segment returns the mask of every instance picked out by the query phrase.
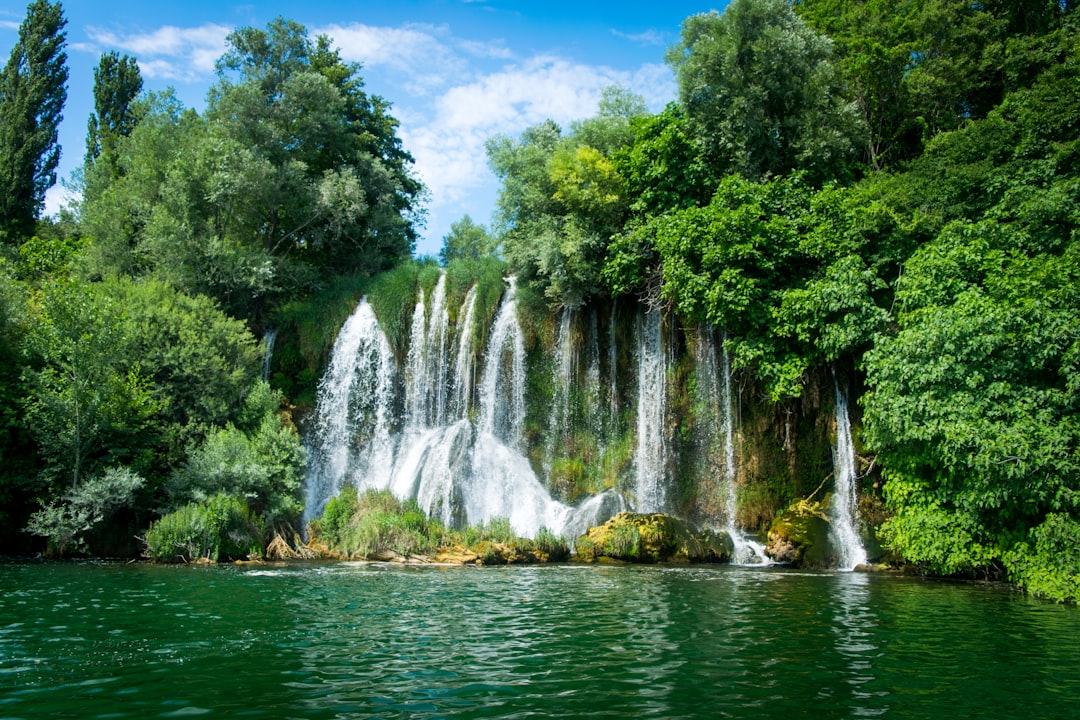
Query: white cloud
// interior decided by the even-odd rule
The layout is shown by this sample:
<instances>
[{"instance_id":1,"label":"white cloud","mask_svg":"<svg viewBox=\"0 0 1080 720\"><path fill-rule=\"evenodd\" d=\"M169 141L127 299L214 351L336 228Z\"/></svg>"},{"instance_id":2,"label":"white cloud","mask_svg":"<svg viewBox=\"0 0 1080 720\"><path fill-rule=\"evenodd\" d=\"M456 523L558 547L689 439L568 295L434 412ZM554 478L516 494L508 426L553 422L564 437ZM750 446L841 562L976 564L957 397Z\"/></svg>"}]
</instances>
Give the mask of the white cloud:
<instances>
[{"instance_id":1,"label":"white cloud","mask_svg":"<svg viewBox=\"0 0 1080 720\"><path fill-rule=\"evenodd\" d=\"M382 27L354 23L347 25L331 25L315 29L312 34L326 34L332 38L335 46L340 48L342 59L360 63L366 68L381 68L404 78L406 91L414 95L425 95L468 71L468 64L452 46L439 38L449 35L447 28L438 26L414 24L397 27Z\"/></svg>"},{"instance_id":2,"label":"white cloud","mask_svg":"<svg viewBox=\"0 0 1080 720\"><path fill-rule=\"evenodd\" d=\"M665 35L655 30L650 30L640 33L626 33L613 29L611 32L614 36L619 37L640 45L649 46L664 46L668 44Z\"/></svg>"},{"instance_id":3,"label":"white cloud","mask_svg":"<svg viewBox=\"0 0 1080 720\"><path fill-rule=\"evenodd\" d=\"M404 144L414 155L418 172L431 191L433 211L437 205L458 202L474 189L494 181L487 165L484 142L496 134L516 135L527 128L549 118L566 128L571 121L594 115L603 88L612 84L621 84L644 96L651 107L658 109L675 95L670 71L664 65L647 65L634 72L617 71L610 68L586 65L551 56L538 56L518 65L509 66L468 83L451 87L438 98L430 115L401 123Z\"/></svg>"},{"instance_id":4,"label":"white cloud","mask_svg":"<svg viewBox=\"0 0 1080 720\"><path fill-rule=\"evenodd\" d=\"M201 80L212 75L215 61L225 50L225 39L232 29L224 25L211 23L195 27L182 28L174 26L164 26L153 31L142 33L121 34L98 28L87 28L88 35L96 42L104 46L119 49L131 54L138 60L141 72L148 77L190 82Z\"/></svg>"},{"instance_id":5,"label":"white cloud","mask_svg":"<svg viewBox=\"0 0 1080 720\"><path fill-rule=\"evenodd\" d=\"M44 216L55 217L63 208L68 207L81 200L81 193L75 192L64 184L56 184L46 192L45 199Z\"/></svg>"},{"instance_id":6,"label":"white cloud","mask_svg":"<svg viewBox=\"0 0 1080 720\"><path fill-rule=\"evenodd\" d=\"M14 30L18 30L20 26L20 23L15 21L0 20L0 28Z\"/></svg>"}]
</instances>

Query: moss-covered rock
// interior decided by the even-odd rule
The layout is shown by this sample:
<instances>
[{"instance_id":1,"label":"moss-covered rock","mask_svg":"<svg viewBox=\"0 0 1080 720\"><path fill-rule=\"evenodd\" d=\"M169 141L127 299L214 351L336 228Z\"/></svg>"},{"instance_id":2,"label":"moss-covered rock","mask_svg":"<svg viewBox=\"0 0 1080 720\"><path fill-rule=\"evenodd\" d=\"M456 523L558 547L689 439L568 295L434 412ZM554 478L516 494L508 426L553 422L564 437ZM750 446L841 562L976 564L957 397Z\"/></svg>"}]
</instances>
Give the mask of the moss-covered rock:
<instances>
[{"instance_id":1,"label":"moss-covered rock","mask_svg":"<svg viewBox=\"0 0 1080 720\"><path fill-rule=\"evenodd\" d=\"M830 522L827 512L829 496L820 501L801 499L795 501L775 517L769 529L766 553L777 562L789 563L799 567L825 567L835 564L834 554L829 538Z\"/></svg>"},{"instance_id":2,"label":"moss-covered rock","mask_svg":"<svg viewBox=\"0 0 1080 720\"><path fill-rule=\"evenodd\" d=\"M710 530L695 530L684 520L665 514L645 514L621 512L601 526L591 528L575 542L578 560L593 562L613 559L630 562L671 562L680 563L703 562L728 562L734 551L732 539L725 533L717 533Z\"/></svg>"}]
</instances>

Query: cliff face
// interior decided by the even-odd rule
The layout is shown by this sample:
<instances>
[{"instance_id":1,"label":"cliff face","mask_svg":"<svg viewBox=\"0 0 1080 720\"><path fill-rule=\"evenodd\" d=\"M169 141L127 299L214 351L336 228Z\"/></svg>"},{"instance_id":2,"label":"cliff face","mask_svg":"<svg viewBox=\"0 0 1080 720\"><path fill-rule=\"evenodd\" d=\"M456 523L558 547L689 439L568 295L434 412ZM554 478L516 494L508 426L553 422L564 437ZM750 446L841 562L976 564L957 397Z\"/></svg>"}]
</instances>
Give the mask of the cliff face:
<instances>
[{"instance_id":1,"label":"cliff face","mask_svg":"<svg viewBox=\"0 0 1080 720\"><path fill-rule=\"evenodd\" d=\"M454 526L508 516L525 535L544 527L570 532L601 522L620 510L679 515L697 524L764 533L776 515L797 499L833 490L838 387L848 394L848 373L827 368L808 372L801 397L777 404L754 386L750 369L731 369L721 332L707 326L685 326L674 315L631 302L603 303L555 313L510 281L491 316L470 311L474 295L466 284L456 291L440 278L412 298L410 328L389 344L377 316L365 302L342 331L339 345L352 334L350 349L333 358L323 386L314 431L310 433L309 518L346 483L385 488L416 498L427 512Z\"/></svg>"}]
</instances>

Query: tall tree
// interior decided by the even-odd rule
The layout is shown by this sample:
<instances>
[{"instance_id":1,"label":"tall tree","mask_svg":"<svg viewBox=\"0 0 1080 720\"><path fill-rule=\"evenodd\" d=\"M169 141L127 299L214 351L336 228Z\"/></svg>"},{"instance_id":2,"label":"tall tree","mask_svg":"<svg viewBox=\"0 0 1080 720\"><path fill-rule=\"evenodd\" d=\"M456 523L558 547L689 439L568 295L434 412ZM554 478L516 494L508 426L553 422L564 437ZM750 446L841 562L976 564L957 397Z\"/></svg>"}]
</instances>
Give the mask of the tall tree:
<instances>
[{"instance_id":1,"label":"tall tree","mask_svg":"<svg viewBox=\"0 0 1080 720\"><path fill-rule=\"evenodd\" d=\"M86 162L88 166L100 159L116 169L115 156L119 138L129 136L137 121L131 105L142 89L143 82L136 60L128 55L121 56L114 52L102 54L98 67L94 71L94 96L95 110L90 116L88 123Z\"/></svg>"},{"instance_id":2,"label":"tall tree","mask_svg":"<svg viewBox=\"0 0 1080 720\"><path fill-rule=\"evenodd\" d=\"M722 15L715 12L690 16L683 24L681 41L668 51L668 60L676 70L682 101L691 130L719 177L734 171L755 181L800 168L819 182L848 174L862 129L856 107L843 96L831 62L831 42L808 27L784 0L735 0Z\"/></svg>"},{"instance_id":3,"label":"tall tree","mask_svg":"<svg viewBox=\"0 0 1080 720\"><path fill-rule=\"evenodd\" d=\"M45 192L56 183L56 169L60 155L57 133L65 100L67 79L65 18L60 2L51 3L46 0L36 0L30 4L9 60L0 77L0 233L16 238L28 234L44 206Z\"/></svg>"}]
</instances>

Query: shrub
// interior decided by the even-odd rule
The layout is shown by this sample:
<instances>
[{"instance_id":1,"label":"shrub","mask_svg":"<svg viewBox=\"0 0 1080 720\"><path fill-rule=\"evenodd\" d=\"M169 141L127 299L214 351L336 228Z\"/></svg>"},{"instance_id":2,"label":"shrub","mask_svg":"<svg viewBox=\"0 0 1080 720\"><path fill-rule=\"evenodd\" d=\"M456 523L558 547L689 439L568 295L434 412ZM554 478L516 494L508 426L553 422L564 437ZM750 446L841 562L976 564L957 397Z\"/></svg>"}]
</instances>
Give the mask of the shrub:
<instances>
[{"instance_id":1,"label":"shrub","mask_svg":"<svg viewBox=\"0 0 1080 720\"><path fill-rule=\"evenodd\" d=\"M549 561L564 561L569 559L570 553L569 546L564 538L557 536L546 527L541 527L538 531L534 542L537 550L546 555Z\"/></svg>"},{"instance_id":2,"label":"shrub","mask_svg":"<svg viewBox=\"0 0 1080 720\"><path fill-rule=\"evenodd\" d=\"M54 502L31 515L26 529L30 533L48 538L49 553L61 557L71 548L80 553L86 550L84 535L116 509L130 505L137 490L145 484L143 478L127 468L110 468L100 476L86 481L70 491L58 502Z\"/></svg>"},{"instance_id":3,"label":"shrub","mask_svg":"<svg viewBox=\"0 0 1080 720\"><path fill-rule=\"evenodd\" d=\"M146 535L146 557L165 562L188 561L203 558L213 561L242 559L262 552L262 538L251 512L242 498L220 493L202 502L190 503L167 515L152 524Z\"/></svg>"},{"instance_id":4,"label":"shrub","mask_svg":"<svg viewBox=\"0 0 1080 720\"><path fill-rule=\"evenodd\" d=\"M267 525L290 521L300 514L302 507L300 496L305 466L305 452L295 428L277 413L281 398L264 383L258 381L250 393L239 418L240 427L229 425L210 434L192 455L183 469L175 473L169 482L169 491L175 501L201 501L220 493L244 497L252 511L263 518Z\"/></svg>"}]
</instances>

